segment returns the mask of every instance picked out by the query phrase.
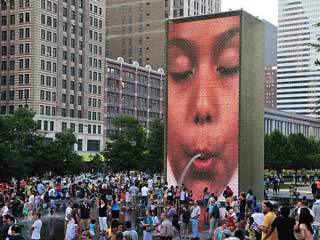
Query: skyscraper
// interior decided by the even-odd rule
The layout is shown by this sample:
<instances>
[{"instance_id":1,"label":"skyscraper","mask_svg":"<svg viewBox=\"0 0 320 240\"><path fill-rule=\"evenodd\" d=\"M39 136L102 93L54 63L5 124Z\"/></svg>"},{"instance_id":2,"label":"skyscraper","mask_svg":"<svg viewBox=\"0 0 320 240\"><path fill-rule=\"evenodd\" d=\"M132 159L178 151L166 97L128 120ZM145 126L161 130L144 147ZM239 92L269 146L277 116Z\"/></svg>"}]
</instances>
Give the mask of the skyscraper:
<instances>
[{"instance_id":1,"label":"skyscraper","mask_svg":"<svg viewBox=\"0 0 320 240\"><path fill-rule=\"evenodd\" d=\"M104 67L105 21L104 23L105 5L103 0L39 0L35 1L23 0L2 0L0 13L1 39L1 75L0 90L1 94L0 109L1 114L13 113L15 109L25 106L36 112L36 119L39 129L46 132L48 138L53 138L55 133L71 129L76 133L79 151L100 151L103 146L103 123Z\"/></svg>"},{"instance_id":2,"label":"skyscraper","mask_svg":"<svg viewBox=\"0 0 320 240\"><path fill-rule=\"evenodd\" d=\"M310 116L314 116L314 110L316 103L320 96L320 68L315 66L314 62L319 56L318 51L309 45L316 42L320 34L320 28L315 26L320 20L319 16L320 8L320 1L316 0L279 0L279 24L278 28L277 77L277 109Z\"/></svg>"},{"instance_id":3,"label":"skyscraper","mask_svg":"<svg viewBox=\"0 0 320 240\"><path fill-rule=\"evenodd\" d=\"M150 1L122 0L106 0L106 57L116 59L122 56L126 62L131 63L137 60L141 66L150 65L154 68L164 68L165 62L165 19L170 18L190 16L207 14L217 12L221 10L221 0L154 0Z\"/></svg>"}]
</instances>

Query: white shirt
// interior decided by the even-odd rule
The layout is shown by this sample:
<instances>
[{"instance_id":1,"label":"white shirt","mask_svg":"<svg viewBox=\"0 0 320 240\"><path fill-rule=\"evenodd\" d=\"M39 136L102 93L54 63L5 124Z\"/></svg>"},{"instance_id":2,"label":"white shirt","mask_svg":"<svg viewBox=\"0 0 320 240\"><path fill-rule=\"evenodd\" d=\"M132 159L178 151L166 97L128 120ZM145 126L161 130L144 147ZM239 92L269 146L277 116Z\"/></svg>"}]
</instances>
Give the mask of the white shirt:
<instances>
[{"instance_id":1,"label":"white shirt","mask_svg":"<svg viewBox=\"0 0 320 240\"><path fill-rule=\"evenodd\" d=\"M148 192L149 190L145 185L143 188L142 186L141 192L142 196L148 196Z\"/></svg>"},{"instance_id":2,"label":"white shirt","mask_svg":"<svg viewBox=\"0 0 320 240\"><path fill-rule=\"evenodd\" d=\"M185 192L182 190L180 193L180 199L181 201L185 201Z\"/></svg>"},{"instance_id":3,"label":"white shirt","mask_svg":"<svg viewBox=\"0 0 320 240\"><path fill-rule=\"evenodd\" d=\"M153 188L153 180L151 178L147 180L148 188L151 189Z\"/></svg>"},{"instance_id":4,"label":"white shirt","mask_svg":"<svg viewBox=\"0 0 320 240\"><path fill-rule=\"evenodd\" d=\"M194 218L199 217L200 213L201 215L201 210L199 206L192 206L191 209L191 218Z\"/></svg>"},{"instance_id":5,"label":"white shirt","mask_svg":"<svg viewBox=\"0 0 320 240\"><path fill-rule=\"evenodd\" d=\"M38 239L40 240L41 236L40 238L40 234L42 226L42 221L39 219L38 219L33 223L32 227L35 229L33 229L31 239Z\"/></svg>"},{"instance_id":6,"label":"white shirt","mask_svg":"<svg viewBox=\"0 0 320 240\"><path fill-rule=\"evenodd\" d=\"M66 209L65 214L65 220L68 221L68 215L71 214L72 210L72 209L69 205Z\"/></svg>"},{"instance_id":7,"label":"white shirt","mask_svg":"<svg viewBox=\"0 0 320 240\"><path fill-rule=\"evenodd\" d=\"M250 216L252 216L254 220L254 222L258 224L258 226L261 226L263 222L264 216L264 214L262 213L254 213Z\"/></svg>"}]
</instances>

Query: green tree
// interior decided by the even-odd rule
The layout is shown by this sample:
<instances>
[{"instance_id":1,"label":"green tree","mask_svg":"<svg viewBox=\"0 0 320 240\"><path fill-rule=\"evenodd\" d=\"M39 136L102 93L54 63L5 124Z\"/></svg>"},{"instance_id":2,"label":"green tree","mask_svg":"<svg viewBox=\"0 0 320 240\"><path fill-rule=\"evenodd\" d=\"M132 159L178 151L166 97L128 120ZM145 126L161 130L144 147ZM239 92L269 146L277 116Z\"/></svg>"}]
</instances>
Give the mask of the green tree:
<instances>
[{"instance_id":1,"label":"green tree","mask_svg":"<svg viewBox=\"0 0 320 240\"><path fill-rule=\"evenodd\" d=\"M144 154L146 139L146 134L145 130L139 122L134 118L130 116L120 115L114 119L113 124L118 130L116 134L112 136L107 140L105 150L103 154L106 160L114 172L115 171L122 171L137 170L142 169L145 155Z\"/></svg>"},{"instance_id":2,"label":"green tree","mask_svg":"<svg viewBox=\"0 0 320 240\"><path fill-rule=\"evenodd\" d=\"M150 132L149 136L147 140L147 144L145 154L145 162L144 164L145 170L149 170L153 173L157 172L158 173L162 173L163 171L164 163L163 165L164 159L164 126L163 122L159 119L156 119L151 125Z\"/></svg>"},{"instance_id":3,"label":"green tree","mask_svg":"<svg viewBox=\"0 0 320 240\"><path fill-rule=\"evenodd\" d=\"M289 165L288 150L288 141L286 137L278 131L273 131L270 135L265 137L265 167L269 169L275 170L278 172L280 172Z\"/></svg>"},{"instance_id":4,"label":"green tree","mask_svg":"<svg viewBox=\"0 0 320 240\"><path fill-rule=\"evenodd\" d=\"M290 134L288 138L289 147L288 156L290 159L291 164L291 168L297 172L299 170L303 168L308 169L312 166L312 160L311 162L310 157L312 154L312 150L310 142L303 134L299 133L297 134Z\"/></svg>"},{"instance_id":5,"label":"green tree","mask_svg":"<svg viewBox=\"0 0 320 240\"><path fill-rule=\"evenodd\" d=\"M44 138L42 134L38 132L36 127L36 123L33 118L35 114L31 111L24 108L19 108L14 114L10 115L0 116L0 164L4 167L0 169L0 173L1 177L5 178L16 177L21 177L25 175L30 175L32 168L32 163L34 159L33 153L37 150L38 145L42 143Z\"/></svg>"},{"instance_id":6,"label":"green tree","mask_svg":"<svg viewBox=\"0 0 320 240\"><path fill-rule=\"evenodd\" d=\"M51 154L46 156L48 166L50 171L55 174L59 175L68 174L78 174L85 171L85 165L81 156L74 152L74 144L77 143L75 134L70 130L64 132L56 133L55 139L47 144L47 148L50 153Z\"/></svg>"}]
</instances>

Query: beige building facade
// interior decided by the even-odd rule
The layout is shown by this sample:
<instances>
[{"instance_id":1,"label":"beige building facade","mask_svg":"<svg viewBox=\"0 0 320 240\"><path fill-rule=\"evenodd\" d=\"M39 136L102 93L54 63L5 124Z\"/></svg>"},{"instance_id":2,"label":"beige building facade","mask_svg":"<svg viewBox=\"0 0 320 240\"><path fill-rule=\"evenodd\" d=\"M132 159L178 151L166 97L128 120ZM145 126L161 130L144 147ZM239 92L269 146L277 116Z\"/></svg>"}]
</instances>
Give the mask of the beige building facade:
<instances>
[{"instance_id":1,"label":"beige building facade","mask_svg":"<svg viewBox=\"0 0 320 240\"><path fill-rule=\"evenodd\" d=\"M1 75L0 90L1 94L0 109L0 114L10 114L20 107L27 107L36 112L36 119L39 129L47 133L47 138L52 139L55 133L72 129L76 134L78 143L75 149L81 152L100 151L103 147L103 127L104 65L105 23L104 19L105 9L105 0L39 0L35 1L23 0L12 0L10 1L1 1L1 9L0 13L1 21Z\"/></svg>"}]
</instances>

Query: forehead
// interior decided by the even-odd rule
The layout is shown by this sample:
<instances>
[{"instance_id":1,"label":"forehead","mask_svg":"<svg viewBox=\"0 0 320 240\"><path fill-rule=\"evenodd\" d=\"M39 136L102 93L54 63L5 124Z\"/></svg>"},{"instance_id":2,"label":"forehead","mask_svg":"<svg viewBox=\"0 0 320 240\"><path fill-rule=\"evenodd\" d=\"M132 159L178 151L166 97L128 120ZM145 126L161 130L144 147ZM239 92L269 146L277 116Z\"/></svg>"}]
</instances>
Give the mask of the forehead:
<instances>
[{"instance_id":1,"label":"forehead","mask_svg":"<svg viewBox=\"0 0 320 240\"><path fill-rule=\"evenodd\" d=\"M203 20L199 20L177 23L170 23L168 29L169 39L177 38L181 38L201 41L205 38L210 37L216 37L227 31L236 27L240 27L240 16L233 16L231 17L226 17L216 18Z\"/></svg>"}]
</instances>

